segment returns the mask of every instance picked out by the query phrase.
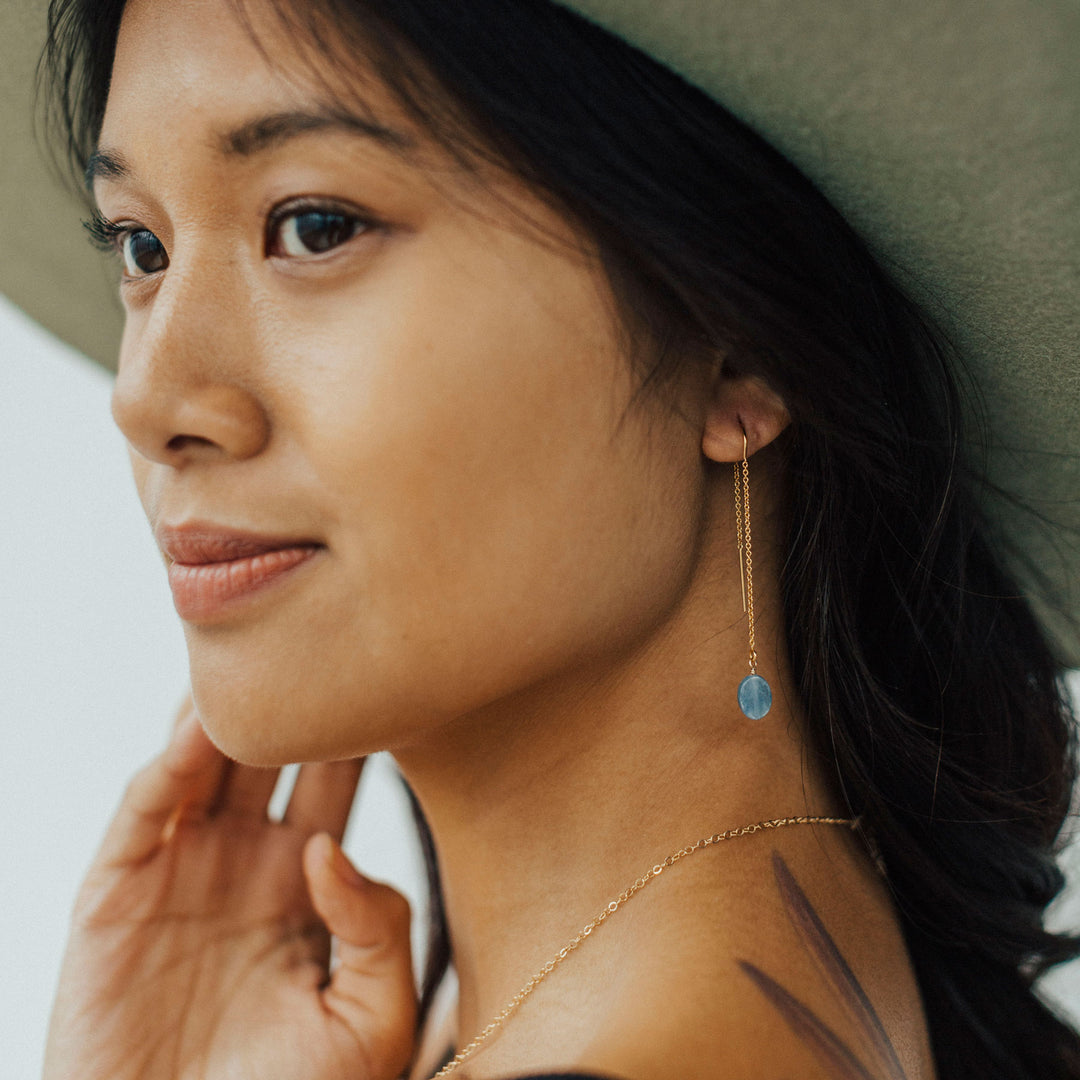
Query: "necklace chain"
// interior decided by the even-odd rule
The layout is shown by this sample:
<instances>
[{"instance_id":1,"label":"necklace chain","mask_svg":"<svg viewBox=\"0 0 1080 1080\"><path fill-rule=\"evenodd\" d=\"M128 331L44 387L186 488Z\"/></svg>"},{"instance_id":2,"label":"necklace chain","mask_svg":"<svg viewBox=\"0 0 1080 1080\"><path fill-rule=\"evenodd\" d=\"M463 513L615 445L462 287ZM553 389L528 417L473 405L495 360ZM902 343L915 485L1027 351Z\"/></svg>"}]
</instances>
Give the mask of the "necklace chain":
<instances>
[{"instance_id":1,"label":"necklace chain","mask_svg":"<svg viewBox=\"0 0 1080 1080\"><path fill-rule=\"evenodd\" d=\"M701 839L668 855L662 862L656 864L610 902L565 945L538 970L484 1029L431 1079L438 1080L448 1077L477 1052L511 1017L542 982L601 925L620 909L623 905L664 871L700 850L727 840L735 839L765 830L795 825L835 825L856 829L860 819L846 819L829 817L795 816L762 821L731 829Z\"/></svg>"}]
</instances>

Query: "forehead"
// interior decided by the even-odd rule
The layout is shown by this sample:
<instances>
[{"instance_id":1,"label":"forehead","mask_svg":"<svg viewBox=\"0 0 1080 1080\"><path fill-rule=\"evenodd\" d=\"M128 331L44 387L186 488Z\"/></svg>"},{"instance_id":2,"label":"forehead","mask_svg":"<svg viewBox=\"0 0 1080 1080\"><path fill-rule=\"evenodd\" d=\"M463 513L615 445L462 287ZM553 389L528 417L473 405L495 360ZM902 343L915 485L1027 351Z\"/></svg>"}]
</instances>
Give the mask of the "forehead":
<instances>
[{"instance_id":1,"label":"forehead","mask_svg":"<svg viewBox=\"0 0 1080 1080\"><path fill-rule=\"evenodd\" d=\"M322 49L325 35L312 23L308 35L270 0L244 0L242 7L232 0L128 0L121 23L101 136L103 146L119 145L142 127L180 124L185 132L200 127L216 136L217 149L243 152L276 134L289 134L290 125L280 117L349 118L355 127L370 127L370 134L397 132L400 151L420 141L420 134L382 83L372 75L359 50L348 52L339 35L340 54L329 58ZM238 127L256 114L273 120L260 131Z\"/></svg>"}]
</instances>

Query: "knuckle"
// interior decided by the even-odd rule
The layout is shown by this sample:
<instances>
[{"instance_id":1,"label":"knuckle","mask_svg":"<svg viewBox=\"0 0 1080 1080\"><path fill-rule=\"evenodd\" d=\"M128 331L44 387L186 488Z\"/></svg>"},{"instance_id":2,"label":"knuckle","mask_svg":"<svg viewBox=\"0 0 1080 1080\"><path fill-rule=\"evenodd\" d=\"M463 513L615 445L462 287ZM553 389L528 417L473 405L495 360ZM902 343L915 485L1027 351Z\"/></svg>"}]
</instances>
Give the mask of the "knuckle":
<instances>
[{"instance_id":1,"label":"knuckle","mask_svg":"<svg viewBox=\"0 0 1080 1080\"><path fill-rule=\"evenodd\" d=\"M147 796L156 784L159 765L156 761L138 770L127 782L122 799L122 804L126 807L136 807L140 804L145 802Z\"/></svg>"}]
</instances>

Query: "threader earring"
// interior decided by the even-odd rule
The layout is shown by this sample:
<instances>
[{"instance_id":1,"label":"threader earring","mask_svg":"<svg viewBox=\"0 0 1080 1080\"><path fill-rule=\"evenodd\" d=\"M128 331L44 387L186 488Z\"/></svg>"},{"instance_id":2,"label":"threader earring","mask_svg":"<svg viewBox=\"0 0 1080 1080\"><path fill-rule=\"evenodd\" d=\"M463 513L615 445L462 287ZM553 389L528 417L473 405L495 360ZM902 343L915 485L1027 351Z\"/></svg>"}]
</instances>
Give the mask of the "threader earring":
<instances>
[{"instance_id":1,"label":"threader earring","mask_svg":"<svg viewBox=\"0 0 1080 1080\"><path fill-rule=\"evenodd\" d=\"M744 452L742 461L734 463L735 508L743 608L748 617L750 674L741 681L738 688L738 702L745 716L753 720L761 719L769 712L772 702L771 688L766 680L757 673L757 660L753 600L749 470L747 456L747 438L744 428L743 433Z\"/></svg>"}]
</instances>

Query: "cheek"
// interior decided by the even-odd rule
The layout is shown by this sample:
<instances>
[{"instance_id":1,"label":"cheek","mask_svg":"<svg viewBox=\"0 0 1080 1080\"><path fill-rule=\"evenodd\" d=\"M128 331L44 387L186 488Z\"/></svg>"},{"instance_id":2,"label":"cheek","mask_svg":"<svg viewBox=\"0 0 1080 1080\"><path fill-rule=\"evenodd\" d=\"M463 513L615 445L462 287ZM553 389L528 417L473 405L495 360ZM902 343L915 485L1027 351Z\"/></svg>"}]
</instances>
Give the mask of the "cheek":
<instances>
[{"instance_id":1,"label":"cheek","mask_svg":"<svg viewBox=\"0 0 1080 1080\"><path fill-rule=\"evenodd\" d=\"M346 314L281 327L306 379L288 390L288 432L310 471L313 496L326 511L329 557L322 582L290 614L215 643L190 634L197 697L211 731L234 756L267 760L339 756L390 747L430 727L639 639L678 597L688 575L702 481L696 437L685 424L629 408L634 386L610 328L607 303L591 273L532 265L519 277L466 267L393 281ZM275 717L283 708L291 717L289 731ZM258 730L259 747L243 740Z\"/></svg>"}]
</instances>

